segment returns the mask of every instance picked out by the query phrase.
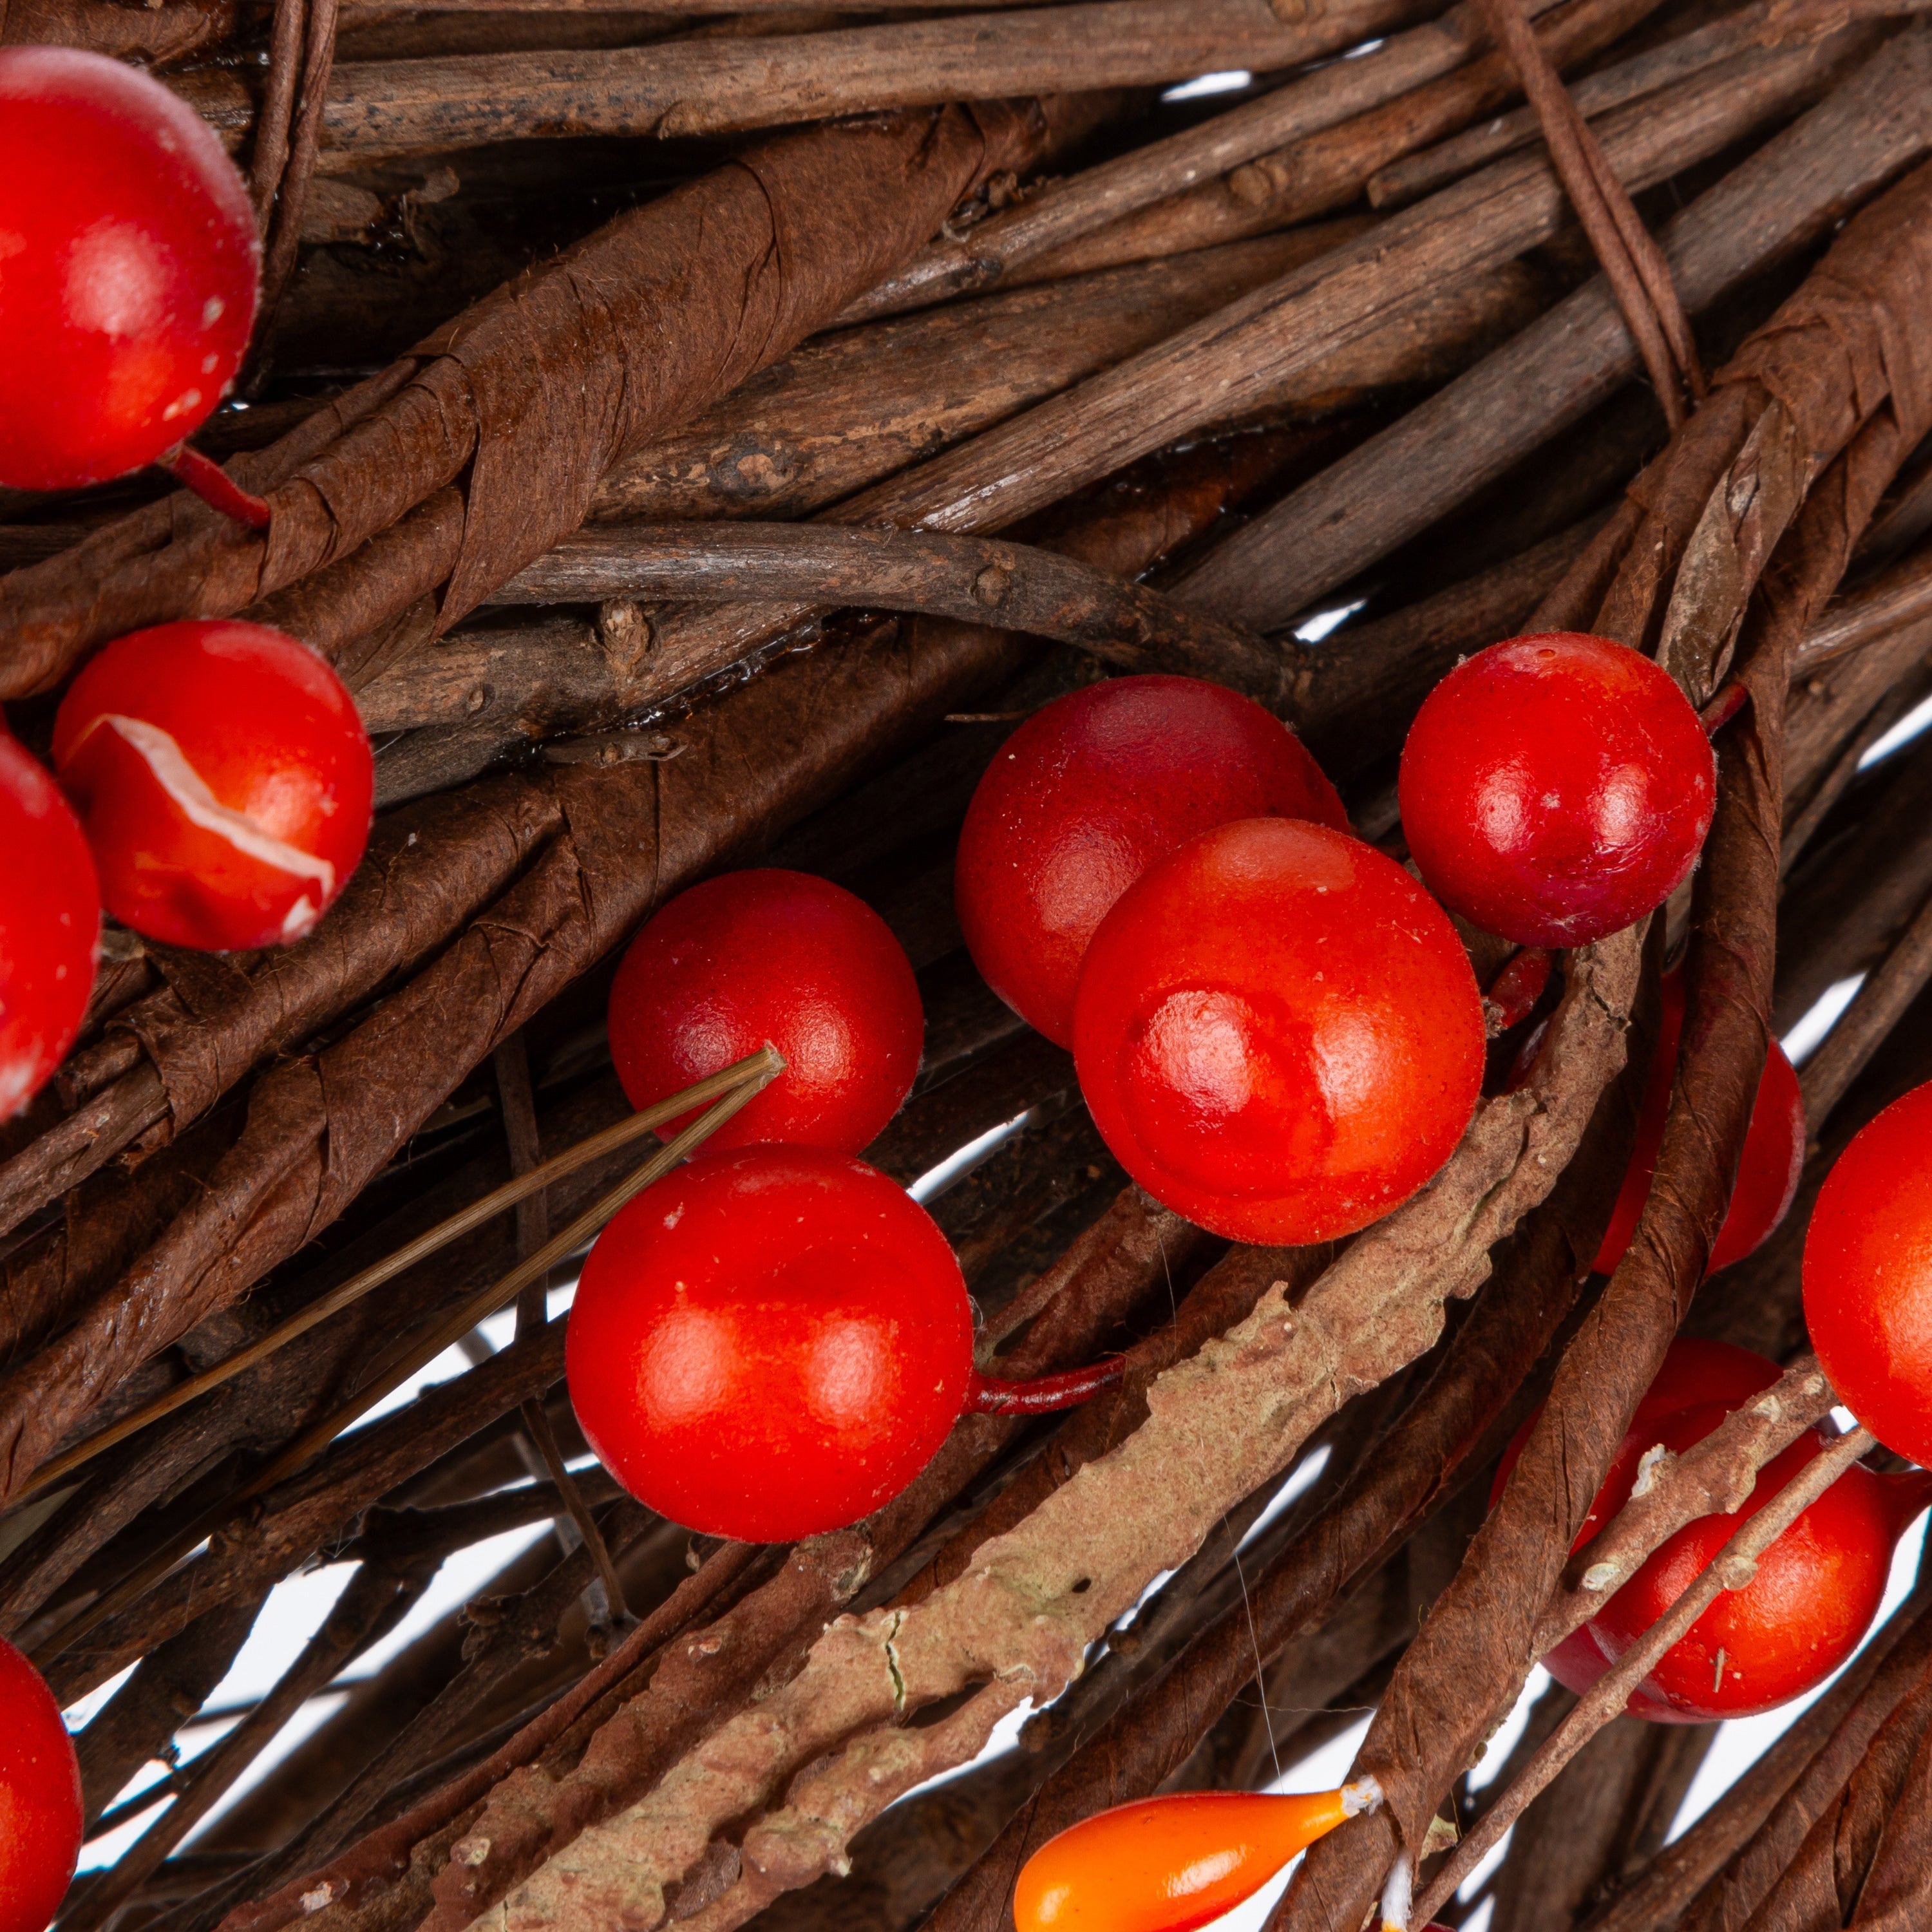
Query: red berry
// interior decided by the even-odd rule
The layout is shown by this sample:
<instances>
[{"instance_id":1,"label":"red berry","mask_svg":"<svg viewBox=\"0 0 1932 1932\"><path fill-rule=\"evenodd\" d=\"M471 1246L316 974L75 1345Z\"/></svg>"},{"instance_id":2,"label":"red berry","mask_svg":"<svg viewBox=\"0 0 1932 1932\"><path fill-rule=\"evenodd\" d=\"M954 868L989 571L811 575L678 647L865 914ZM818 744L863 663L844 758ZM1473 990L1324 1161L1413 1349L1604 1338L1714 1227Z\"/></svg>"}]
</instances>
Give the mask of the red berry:
<instances>
[{"instance_id":1,"label":"red berry","mask_svg":"<svg viewBox=\"0 0 1932 1932\"><path fill-rule=\"evenodd\" d=\"M1894 1543L1923 1501L1917 1478L1885 1478L1853 1465L1759 1558L1755 1576L1743 1589L1721 1594L1644 1680L1648 1695L1691 1721L1758 1714L1816 1688L1854 1652L1876 1615L1886 1590ZM1766 1466L1743 1510L1702 1518L1673 1535L1605 1605L1589 1626L1612 1664L1640 1638L1715 1558L1741 1526L1822 1452L1826 1442L1811 1431ZM1702 1439L1723 1420L1729 1409L1717 1402L1684 1409L1653 1425L1652 1438L1678 1454ZM1631 1480L1640 1450L1626 1446Z\"/></svg>"},{"instance_id":2,"label":"red berry","mask_svg":"<svg viewBox=\"0 0 1932 1932\"><path fill-rule=\"evenodd\" d=\"M1622 929L1660 904L1691 870L1715 809L1714 761L1703 728L1679 688L1655 662L1610 640L1558 632L1505 640L1460 664L1431 692L1412 724L1400 762L1399 794L1404 832L1421 876L1444 904L1488 930L1528 946L1574 946Z\"/></svg>"},{"instance_id":3,"label":"red berry","mask_svg":"<svg viewBox=\"0 0 1932 1932\"><path fill-rule=\"evenodd\" d=\"M39 1673L13 1646L0 1639L0 1932L44 1932L59 1906L76 1867L83 1831L82 1793L76 1757L54 1697Z\"/></svg>"},{"instance_id":4,"label":"red berry","mask_svg":"<svg viewBox=\"0 0 1932 1932\"><path fill-rule=\"evenodd\" d=\"M117 61L70 49L33 46L0 50L0 364L8 370L7 407L0 414L0 484L40 490L71 489L145 466L194 431L215 407L232 380L248 344L255 310L260 246L246 188L212 130L184 101L156 80Z\"/></svg>"},{"instance_id":5,"label":"red berry","mask_svg":"<svg viewBox=\"0 0 1932 1932\"><path fill-rule=\"evenodd\" d=\"M79 1028L92 990L100 908L93 864L74 815L50 776L4 731L0 731L0 848L8 856L0 894L0 1120L10 1118L32 1097L58 1066Z\"/></svg>"},{"instance_id":6,"label":"red berry","mask_svg":"<svg viewBox=\"0 0 1932 1932\"><path fill-rule=\"evenodd\" d=\"M1744 1258L1756 1250L1781 1222L1796 1195L1804 1160L1805 1126L1802 1094L1795 1071L1777 1042L1770 1044L1742 1151L1736 1186L1706 1270L1707 1276ZM1630 1162L1594 1265L1599 1273L1611 1274L1627 1250L1651 1189L1676 1071L1686 1000L1681 968L1663 976L1659 1033L1638 1120ZM1527 1042L1511 1079L1513 1087L1526 1078L1540 1034Z\"/></svg>"},{"instance_id":7,"label":"red berry","mask_svg":"<svg viewBox=\"0 0 1932 1932\"><path fill-rule=\"evenodd\" d=\"M590 1446L623 1486L655 1510L694 1531L751 1541L791 1540L852 1522L898 1492L931 1459L961 1410L972 1368L972 1328L964 1282L949 1244L931 1218L890 1179L852 1158L814 1148L762 1145L704 1155L646 1190L608 1224L586 1261L570 1318L566 1364L572 1403Z\"/></svg>"},{"instance_id":8,"label":"red berry","mask_svg":"<svg viewBox=\"0 0 1932 1932\"><path fill-rule=\"evenodd\" d=\"M1628 1702L1629 1713L1657 1721L1695 1722L1768 1710L1816 1687L1852 1652L1870 1624L1884 1594L1894 1544L1928 1497L1928 1478L1881 1477L1858 1465L1846 1472L1766 1552L1750 1586L1721 1596L1662 1660ZM1600 1532L1628 1501L1647 1455L1659 1444L1681 1454L1778 1378L1776 1365L1750 1352L1719 1342L1679 1340L1641 1404L1573 1548L1580 1549ZM1702 1518L1667 1540L1597 1615L1542 1660L1558 1681L1579 1694L1589 1688L1674 1602L1743 1523L1822 1450L1824 1438L1810 1433L1767 1466L1743 1511ZM1532 1416L1507 1450L1491 1498L1498 1496L1537 1418Z\"/></svg>"},{"instance_id":9,"label":"red berry","mask_svg":"<svg viewBox=\"0 0 1932 1932\"><path fill-rule=\"evenodd\" d=\"M1149 868L1198 833L1234 820L1271 816L1309 819L1346 831L1347 817L1334 788L1299 741L1259 705L1222 686L1178 676L1114 678L1070 694L1041 710L1013 733L986 773L968 808L958 847L955 898L974 962L994 992L1034 1028L1064 1047L1072 1045L1074 1002L1082 958L1096 928L1120 894Z\"/></svg>"},{"instance_id":10,"label":"red berry","mask_svg":"<svg viewBox=\"0 0 1932 1932\"><path fill-rule=\"evenodd\" d=\"M1264 1244L1316 1242L1363 1227L1414 1192L1442 1166L1464 1131L1479 1095L1486 1044L1480 998L1465 952L1447 917L1394 860L1342 832L1303 821L1267 818L1222 826L1192 840L1130 887L1095 934L1082 976L1076 1012L1075 1056L1082 1088L1100 1132L1132 1176L1163 1203L1218 1234Z\"/></svg>"},{"instance_id":11,"label":"red berry","mask_svg":"<svg viewBox=\"0 0 1932 1932\"><path fill-rule=\"evenodd\" d=\"M712 1136L710 1149L773 1140L856 1154L878 1136L904 1100L917 1070L924 1030L922 1004L910 963L883 919L853 894L824 879L795 872L764 868L724 875L698 885L670 901L644 928L626 952L612 988L608 1023L613 1060L627 1097L640 1109L678 1092L771 1042L787 1060L786 1071Z\"/></svg>"},{"instance_id":12,"label":"red berry","mask_svg":"<svg viewBox=\"0 0 1932 1932\"><path fill-rule=\"evenodd\" d=\"M1810 1220L1802 1264L1806 1322L1822 1364L1845 1405L1889 1448L1918 1462L1932 1462L1932 1084L1917 1088L1882 1112L1852 1139L1823 1184Z\"/></svg>"},{"instance_id":13,"label":"red berry","mask_svg":"<svg viewBox=\"0 0 1932 1932\"><path fill-rule=\"evenodd\" d=\"M352 700L328 665L302 644L266 627L238 621L188 620L131 634L107 646L76 677L57 712L52 750L57 774L76 808L95 857L106 908L128 926L159 942L212 950L256 947L294 941L310 931L346 885L367 843L374 790L372 754Z\"/></svg>"}]
</instances>

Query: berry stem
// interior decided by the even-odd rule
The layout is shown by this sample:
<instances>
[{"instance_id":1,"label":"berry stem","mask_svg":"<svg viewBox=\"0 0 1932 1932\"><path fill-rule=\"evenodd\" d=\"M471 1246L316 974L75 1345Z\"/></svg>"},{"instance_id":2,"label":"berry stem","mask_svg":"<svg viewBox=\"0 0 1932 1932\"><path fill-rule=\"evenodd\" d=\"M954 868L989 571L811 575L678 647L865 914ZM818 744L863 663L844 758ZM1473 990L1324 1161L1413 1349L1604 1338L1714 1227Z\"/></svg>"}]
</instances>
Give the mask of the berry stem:
<instances>
[{"instance_id":1,"label":"berry stem","mask_svg":"<svg viewBox=\"0 0 1932 1932\"><path fill-rule=\"evenodd\" d=\"M184 442L156 460L158 464L219 513L254 531L266 530L272 518L268 502L242 488L215 462Z\"/></svg>"},{"instance_id":2,"label":"berry stem","mask_svg":"<svg viewBox=\"0 0 1932 1932\"><path fill-rule=\"evenodd\" d=\"M1115 1354L1074 1370L1017 1382L1000 1381L972 1372L963 1408L972 1413L1042 1414L1080 1405L1121 1382L1126 1369L1126 1357Z\"/></svg>"},{"instance_id":3,"label":"berry stem","mask_svg":"<svg viewBox=\"0 0 1932 1932\"><path fill-rule=\"evenodd\" d=\"M1552 953L1544 947L1532 946L1520 950L1498 971L1484 998L1489 1035L1493 1039L1510 1030L1528 1016L1547 985L1552 962Z\"/></svg>"},{"instance_id":4,"label":"berry stem","mask_svg":"<svg viewBox=\"0 0 1932 1932\"><path fill-rule=\"evenodd\" d=\"M1713 736L1742 710L1748 696L1748 689L1740 680L1732 680L1722 686L1697 715L1708 737Z\"/></svg>"}]
</instances>

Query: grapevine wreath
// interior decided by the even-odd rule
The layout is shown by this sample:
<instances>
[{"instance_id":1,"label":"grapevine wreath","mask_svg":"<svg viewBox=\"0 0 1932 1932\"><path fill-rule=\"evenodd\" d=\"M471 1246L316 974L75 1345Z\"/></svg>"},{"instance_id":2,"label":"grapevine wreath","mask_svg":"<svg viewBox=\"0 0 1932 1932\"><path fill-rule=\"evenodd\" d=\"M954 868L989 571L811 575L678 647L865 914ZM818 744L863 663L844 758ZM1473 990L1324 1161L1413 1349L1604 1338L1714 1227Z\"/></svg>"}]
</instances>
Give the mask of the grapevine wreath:
<instances>
[{"instance_id":1,"label":"grapevine wreath","mask_svg":"<svg viewBox=\"0 0 1932 1932\"><path fill-rule=\"evenodd\" d=\"M1932 23L1901 0L0 0L0 1932L1006 1932L1810 1931L1932 1926Z\"/></svg>"}]
</instances>

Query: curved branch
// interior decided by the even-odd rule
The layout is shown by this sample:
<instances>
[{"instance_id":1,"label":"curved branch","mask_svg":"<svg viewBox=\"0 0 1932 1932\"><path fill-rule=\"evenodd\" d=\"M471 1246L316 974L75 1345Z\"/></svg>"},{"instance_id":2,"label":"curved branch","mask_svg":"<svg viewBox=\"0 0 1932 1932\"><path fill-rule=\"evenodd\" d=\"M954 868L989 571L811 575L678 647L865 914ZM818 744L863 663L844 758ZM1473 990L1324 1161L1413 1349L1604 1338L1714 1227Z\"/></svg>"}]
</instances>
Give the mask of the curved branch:
<instances>
[{"instance_id":1,"label":"curved branch","mask_svg":"<svg viewBox=\"0 0 1932 1932\"><path fill-rule=\"evenodd\" d=\"M998 540L909 530L807 524L727 523L591 526L574 533L503 585L491 601L510 603L587 602L642 596L703 602L792 601L917 612L1031 633L1077 646L1130 671L1164 670L1214 679L1266 702L1279 702L1303 653L1267 643L1234 626L1189 611L1156 590L1120 579L1057 552Z\"/></svg>"}]
</instances>

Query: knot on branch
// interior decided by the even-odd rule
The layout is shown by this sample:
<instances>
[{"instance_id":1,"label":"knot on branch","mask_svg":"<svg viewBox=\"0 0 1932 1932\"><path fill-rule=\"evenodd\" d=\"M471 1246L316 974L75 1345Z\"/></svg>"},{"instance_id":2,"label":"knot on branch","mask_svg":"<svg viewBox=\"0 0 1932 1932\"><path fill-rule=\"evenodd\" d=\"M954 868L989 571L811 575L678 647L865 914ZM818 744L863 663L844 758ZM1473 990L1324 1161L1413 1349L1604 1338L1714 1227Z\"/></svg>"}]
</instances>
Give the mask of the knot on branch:
<instances>
[{"instance_id":1,"label":"knot on branch","mask_svg":"<svg viewBox=\"0 0 1932 1932\"><path fill-rule=\"evenodd\" d=\"M1678 1459L1664 1444L1659 1443L1646 1450L1640 1460L1636 1477L1630 1493L1633 1501L1652 1492Z\"/></svg>"},{"instance_id":2,"label":"knot on branch","mask_svg":"<svg viewBox=\"0 0 1932 1932\"><path fill-rule=\"evenodd\" d=\"M971 591L975 602L989 608L996 608L1004 598L1012 581L1012 572L998 564L989 564L981 569L972 580Z\"/></svg>"}]
</instances>

